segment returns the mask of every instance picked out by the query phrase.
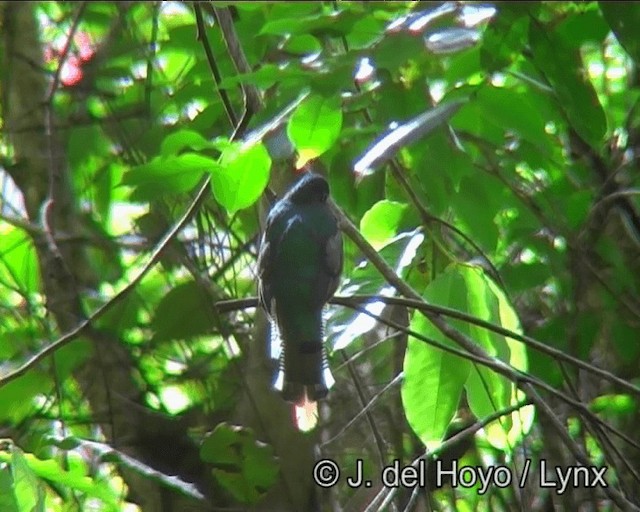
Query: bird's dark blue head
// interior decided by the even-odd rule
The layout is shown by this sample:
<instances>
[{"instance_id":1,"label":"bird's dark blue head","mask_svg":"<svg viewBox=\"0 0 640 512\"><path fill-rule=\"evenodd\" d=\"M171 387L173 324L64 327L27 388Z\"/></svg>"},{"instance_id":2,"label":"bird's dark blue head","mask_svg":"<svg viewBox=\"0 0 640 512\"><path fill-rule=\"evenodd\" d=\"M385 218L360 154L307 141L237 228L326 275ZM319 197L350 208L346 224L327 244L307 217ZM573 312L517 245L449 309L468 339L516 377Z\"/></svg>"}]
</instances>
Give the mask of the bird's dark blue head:
<instances>
[{"instance_id":1,"label":"bird's dark blue head","mask_svg":"<svg viewBox=\"0 0 640 512\"><path fill-rule=\"evenodd\" d=\"M305 172L295 185L288 191L286 199L295 204L304 204L316 202L321 203L326 201L329 195L329 186L325 178L320 175L308 172Z\"/></svg>"}]
</instances>

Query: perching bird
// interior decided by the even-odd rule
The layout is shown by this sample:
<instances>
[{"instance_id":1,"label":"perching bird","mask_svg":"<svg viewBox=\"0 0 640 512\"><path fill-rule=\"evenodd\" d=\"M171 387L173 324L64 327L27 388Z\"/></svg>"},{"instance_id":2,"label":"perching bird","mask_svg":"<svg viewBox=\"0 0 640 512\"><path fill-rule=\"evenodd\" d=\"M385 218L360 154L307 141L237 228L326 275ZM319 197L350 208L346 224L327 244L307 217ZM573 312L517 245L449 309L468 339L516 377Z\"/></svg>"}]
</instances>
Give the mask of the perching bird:
<instances>
[{"instance_id":1,"label":"perching bird","mask_svg":"<svg viewBox=\"0 0 640 512\"><path fill-rule=\"evenodd\" d=\"M325 397L334 380L329 369L324 344L323 308L336 291L342 269L343 259L342 237L335 217L328 205L329 187L324 177L306 171L286 194L273 207L268 215L258 261L259 284L258 289L259 298L271 321L271 357L279 360L279 369L273 384L285 400L294 403L296 425L302 430L310 430L317 422L317 400Z\"/></svg>"}]
</instances>

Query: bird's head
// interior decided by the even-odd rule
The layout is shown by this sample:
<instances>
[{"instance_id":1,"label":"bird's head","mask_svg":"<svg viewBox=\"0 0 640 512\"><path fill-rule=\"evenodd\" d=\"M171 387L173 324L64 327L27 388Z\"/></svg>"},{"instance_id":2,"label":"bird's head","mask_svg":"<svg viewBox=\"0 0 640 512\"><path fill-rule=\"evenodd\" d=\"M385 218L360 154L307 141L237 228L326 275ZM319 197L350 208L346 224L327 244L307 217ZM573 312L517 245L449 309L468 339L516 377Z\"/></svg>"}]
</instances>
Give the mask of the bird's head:
<instances>
[{"instance_id":1,"label":"bird's head","mask_svg":"<svg viewBox=\"0 0 640 512\"><path fill-rule=\"evenodd\" d=\"M329 186L325 178L320 175L308 172L305 172L298 181L287 194L289 200L296 204L303 204L317 202L326 202L329 195Z\"/></svg>"}]
</instances>

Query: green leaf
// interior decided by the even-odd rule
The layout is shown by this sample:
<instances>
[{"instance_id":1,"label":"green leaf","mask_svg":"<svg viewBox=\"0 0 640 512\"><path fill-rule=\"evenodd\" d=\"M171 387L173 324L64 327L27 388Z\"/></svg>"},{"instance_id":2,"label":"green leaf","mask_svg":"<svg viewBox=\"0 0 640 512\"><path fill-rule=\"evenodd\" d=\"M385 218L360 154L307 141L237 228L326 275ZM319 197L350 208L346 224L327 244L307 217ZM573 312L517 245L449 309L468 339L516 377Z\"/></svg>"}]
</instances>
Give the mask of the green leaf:
<instances>
[{"instance_id":1,"label":"green leaf","mask_svg":"<svg viewBox=\"0 0 640 512\"><path fill-rule=\"evenodd\" d=\"M342 112L340 106L340 101L338 97L332 97L326 98L315 94L305 99L296 109L292 115L287 126L287 133L292 143L299 153L298 168L302 167L308 161L319 156L332 147L337 140L342 126Z\"/></svg>"},{"instance_id":2,"label":"green leaf","mask_svg":"<svg viewBox=\"0 0 640 512\"><path fill-rule=\"evenodd\" d=\"M397 234L402 220L408 208L407 204L386 200L381 200L365 213L360 222L360 230L362 234L375 249L379 250L390 242Z\"/></svg>"},{"instance_id":3,"label":"green leaf","mask_svg":"<svg viewBox=\"0 0 640 512\"><path fill-rule=\"evenodd\" d=\"M193 67L196 62L196 59L192 51L187 50L187 51L177 48L172 48L161 51L158 56L164 76L168 83L174 82L183 76Z\"/></svg>"},{"instance_id":4,"label":"green leaf","mask_svg":"<svg viewBox=\"0 0 640 512\"><path fill-rule=\"evenodd\" d=\"M20 228L7 225L0 222L0 237L2 241L0 248L0 282L9 283L23 294L35 293L40 288L40 274L36 252L31 237Z\"/></svg>"},{"instance_id":5,"label":"green leaf","mask_svg":"<svg viewBox=\"0 0 640 512\"><path fill-rule=\"evenodd\" d=\"M211 432L207 434L201 446L200 455L203 460L216 466L212 472L217 481L240 502L248 504L256 503L264 493L275 483L278 473L278 469L273 453L273 448L257 440L253 431L242 427L221 423Z\"/></svg>"},{"instance_id":6,"label":"green leaf","mask_svg":"<svg viewBox=\"0 0 640 512\"><path fill-rule=\"evenodd\" d=\"M154 332L153 341L165 341L173 339L185 340L195 336L207 333L214 325L214 321L210 298L195 281L189 281L173 288L165 295L157 306L151 325ZM189 321L185 322L186 317Z\"/></svg>"},{"instance_id":7,"label":"green leaf","mask_svg":"<svg viewBox=\"0 0 640 512\"><path fill-rule=\"evenodd\" d=\"M259 33L261 35L280 35L309 33L316 36L323 35L338 36L347 34L355 22L358 18L354 13L345 10L308 16L290 17L266 21Z\"/></svg>"},{"instance_id":8,"label":"green leaf","mask_svg":"<svg viewBox=\"0 0 640 512\"><path fill-rule=\"evenodd\" d=\"M134 168L125 174L121 184L136 187L136 197L141 200L154 200L160 195L173 195L188 192L196 185L205 172L210 171L218 166L216 160L194 153L184 153L176 156L156 157L150 162Z\"/></svg>"},{"instance_id":9,"label":"green leaf","mask_svg":"<svg viewBox=\"0 0 640 512\"><path fill-rule=\"evenodd\" d=\"M51 390L52 384L46 375L36 370L35 369L1 387L0 388L0 404L11 404L11 407L0 407L0 421L9 420L15 424L19 424L26 417L35 409L34 399L38 394L47 393Z\"/></svg>"},{"instance_id":10,"label":"green leaf","mask_svg":"<svg viewBox=\"0 0 640 512\"><path fill-rule=\"evenodd\" d=\"M536 102L536 98L530 94L514 89L503 87L486 86L478 89L475 99L482 110L487 121L501 128L503 134L510 130L517 137L531 142L537 150L547 156L551 154L551 139L544 129L547 121Z\"/></svg>"},{"instance_id":11,"label":"green leaf","mask_svg":"<svg viewBox=\"0 0 640 512\"><path fill-rule=\"evenodd\" d=\"M0 450L0 462L11 463L14 476L14 486L17 485L16 470L23 481L23 487L20 491L27 493L22 497L29 502L34 500L29 498L30 493L35 492L37 497L42 485L37 479L43 479L72 489L82 493L89 497L98 498L103 502L107 511L114 512L120 509L120 501L122 497L119 491L111 487L107 481L95 481L91 478L82 474L77 468L70 471L65 470L54 459L42 460L29 453L24 453L15 447L8 453ZM19 510L33 510L21 506ZM41 509L37 508L35 510L44 510L44 500Z\"/></svg>"},{"instance_id":12,"label":"green leaf","mask_svg":"<svg viewBox=\"0 0 640 512\"><path fill-rule=\"evenodd\" d=\"M522 50L526 47L530 16L521 9L513 9L517 5L504 2L500 4L497 15L484 32L480 52L480 62L487 72L492 73L508 66L522 55Z\"/></svg>"},{"instance_id":13,"label":"green leaf","mask_svg":"<svg viewBox=\"0 0 640 512\"><path fill-rule=\"evenodd\" d=\"M271 159L267 150L263 144L258 143L248 146L234 143L222 152L220 165L213 169L211 182L214 198L231 213L250 206L256 202L263 192L268 183L271 164Z\"/></svg>"},{"instance_id":14,"label":"green leaf","mask_svg":"<svg viewBox=\"0 0 640 512\"><path fill-rule=\"evenodd\" d=\"M167 157L180 154L185 148L188 148L195 151L199 151L215 147L217 145L209 141L199 133L195 131L186 129L182 129L167 136L163 141L161 147L160 152L163 157Z\"/></svg>"},{"instance_id":15,"label":"green leaf","mask_svg":"<svg viewBox=\"0 0 640 512\"><path fill-rule=\"evenodd\" d=\"M495 250L498 240L498 229L494 221L497 211L496 200L494 196L497 192L490 177L482 174L476 174L464 177L461 181L459 190L451 200L455 212L466 227L464 231L483 247L490 251Z\"/></svg>"},{"instance_id":16,"label":"green leaf","mask_svg":"<svg viewBox=\"0 0 640 512\"><path fill-rule=\"evenodd\" d=\"M568 43L573 44L574 47L579 48L586 43L590 43L601 44L609 32L609 26L596 5L592 3L588 5L589 10L578 12L573 15L568 17L555 28L564 38Z\"/></svg>"},{"instance_id":17,"label":"green leaf","mask_svg":"<svg viewBox=\"0 0 640 512\"><path fill-rule=\"evenodd\" d=\"M522 399L522 395L516 392L514 385L504 377L491 370L461 359L414 339L410 339L404 363L405 377L402 390L402 397L409 424L428 448L433 448L439 444L456 412L463 386L466 390L468 402L473 413L479 418L485 417ZM425 290L424 297L428 302L444 305L518 332L520 329L516 314L504 295L483 273L481 269L464 266L450 268L435 279ZM459 320L449 320L451 325L483 347L484 351L526 372L527 362L525 346L511 339ZM529 430L533 420L532 408L525 408L487 426L485 432L489 443L501 449L511 446ZM411 327L427 337L452 346L452 342L448 340L419 313L415 313Z\"/></svg>"},{"instance_id":18,"label":"green leaf","mask_svg":"<svg viewBox=\"0 0 640 512\"><path fill-rule=\"evenodd\" d=\"M475 316L489 321L494 324L518 333L522 332L516 313L504 294L483 272L480 268L461 267L459 271L467 288L466 306L463 310ZM515 389L515 385L505 377L485 367L475 365L466 384L467 397L471 410L479 419L516 403L524 398L523 394ZM519 370L526 371L528 367L526 347L512 339L469 324L468 334L471 338L482 346L488 354L498 358ZM514 445L530 428L533 421L533 408L527 407L488 425L485 429L488 441L497 448L505 449Z\"/></svg>"},{"instance_id":19,"label":"green leaf","mask_svg":"<svg viewBox=\"0 0 640 512\"><path fill-rule=\"evenodd\" d=\"M640 40L638 37L638 28L640 25L640 5L632 2L600 1L599 6L605 19L621 45L635 62L636 66L640 65Z\"/></svg>"},{"instance_id":20,"label":"green leaf","mask_svg":"<svg viewBox=\"0 0 640 512\"><path fill-rule=\"evenodd\" d=\"M473 162L469 155L465 153L450 143L450 139L444 130L436 130L431 135L409 149L409 154L415 162L414 168L416 177L415 181L417 191L423 190L431 213L440 216L451 210L451 197L455 195L459 187L460 180L465 176L474 173ZM465 108L460 110L461 114ZM471 198L467 200L476 201Z\"/></svg>"},{"instance_id":21,"label":"green leaf","mask_svg":"<svg viewBox=\"0 0 640 512\"><path fill-rule=\"evenodd\" d=\"M612 417L628 416L634 413L638 407L636 400L632 396L625 394L613 394L609 395L602 395L593 399L590 405L590 409L595 413L602 414Z\"/></svg>"},{"instance_id":22,"label":"green leaf","mask_svg":"<svg viewBox=\"0 0 640 512\"><path fill-rule=\"evenodd\" d=\"M599 151L607 127L605 115L594 88L588 79L578 50L571 45L559 34L537 22L531 22L529 33L529 41L533 51L535 63L544 74L556 93L559 104L564 111L570 123L585 141L595 149Z\"/></svg>"},{"instance_id":23,"label":"green leaf","mask_svg":"<svg viewBox=\"0 0 640 512\"><path fill-rule=\"evenodd\" d=\"M631 326L624 322L617 321L613 323L611 339L616 353L621 360L627 364L634 364L634 363L640 355L640 347L637 341L637 328Z\"/></svg>"},{"instance_id":24,"label":"green leaf","mask_svg":"<svg viewBox=\"0 0 640 512\"><path fill-rule=\"evenodd\" d=\"M36 512L44 512L45 508L44 497L44 489L29 466L21 450L13 446L11 452L11 468L13 480L13 492L19 509L23 511Z\"/></svg>"},{"instance_id":25,"label":"green leaf","mask_svg":"<svg viewBox=\"0 0 640 512\"><path fill-rule=\"evenodd\" d=\"M11 469L10 467L0 467L0 510L7 512L20 512L20 510L13 491L14 487L13 479Z\"/></svg>"},{"instance_id":26,"label":"green leaf","mask_svg":"<svg viewBox=\"0 0 640 512\"><path fill-rule=\"evenodd\" d=\"M282 46L282 50L295 54L303 55L316 53L322 51L322 45L318 39L309 34L302 34L287 38Z\"/></svg>"},{"instance_id":27,"label":"green leaf","mask_svg":"<svg viewBox=\"0 0 640 512\"><path fill-rule=\"evenodd\" d=\"M408 422L410 426L429 450L438 446L444 437L451 421L455 415L464 386L471 370L471 363L456 356L443 351L410 336L403 364L404 378L401 391L402 400ZM430 283L423 296L429 302L450 306L464 301L464 289L456 275L446 272ZM411 330L445 345L456 346L447 339L420 312L415 312L410 326Z\"/></svg>"}]
</instances>

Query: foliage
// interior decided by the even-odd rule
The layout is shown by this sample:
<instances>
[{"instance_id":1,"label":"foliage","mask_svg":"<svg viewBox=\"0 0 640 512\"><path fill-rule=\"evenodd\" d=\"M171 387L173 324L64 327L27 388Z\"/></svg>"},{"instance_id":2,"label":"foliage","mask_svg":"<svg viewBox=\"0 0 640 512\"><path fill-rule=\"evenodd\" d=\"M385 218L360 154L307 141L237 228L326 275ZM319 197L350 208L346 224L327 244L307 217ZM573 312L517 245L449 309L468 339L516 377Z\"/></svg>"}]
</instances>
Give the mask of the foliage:
<instances>
[{"instance_id":1,"label":"foliage","mask_svg":"<svg viewBox=\"0 0 640 512\"><path fill-rule=\"evenodd\" d=\"M639 259L640 50L636 30L640 5L611 2L414 3L345 2L221 3L7 2L1 6L0 265L0 510L159 510L171 499L174 511L247 506L260 510L524 510L568 509L587 502L600 511L640 507L639 369L640 273ZM345 229L345 268L338 296L327 312L327 341L337 382L321 410L320 428L312 435L291 431L287 409L269 388L272 369L263 354L268 334L255 301L256 257L264 211L302 169L313 165L326 172ZM607 487L568 489L564 495L540 486L542 460L554 467L606 466ZM504 467L514 479L529 472L524 487L495 485L436 483L434 453L441 462L481 470ZM385 488L381 475L394 461L418 468L427 459L427 483ZM343 472L336 486L323 490L310 480L316 459L332 459ZM356 490L345 482L360 465L371 485Z\"/></svg>"}]
</instances>

